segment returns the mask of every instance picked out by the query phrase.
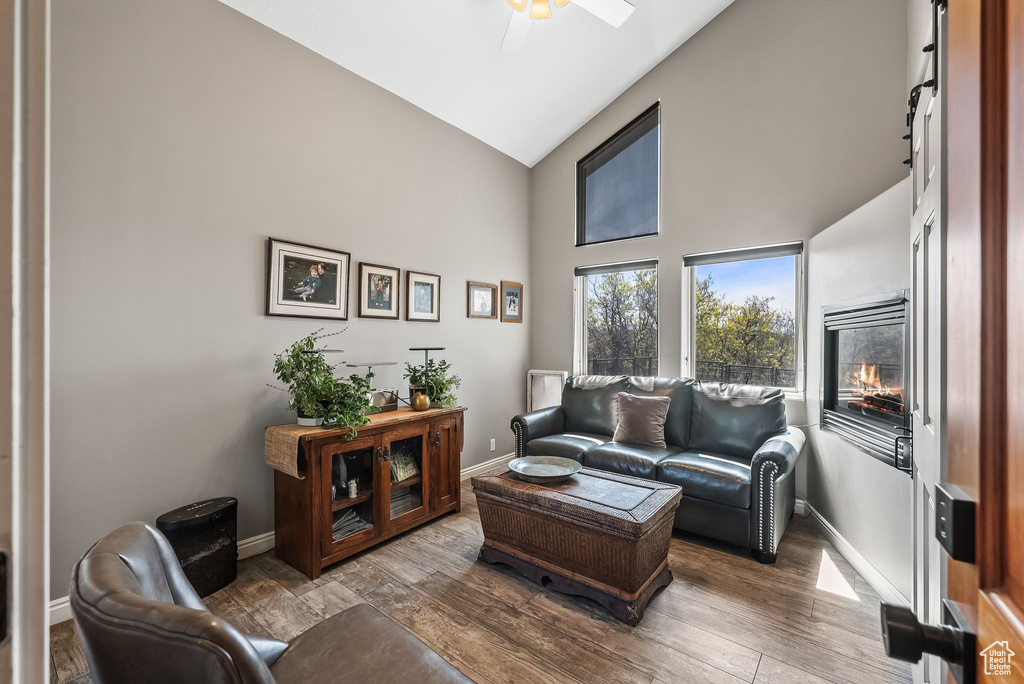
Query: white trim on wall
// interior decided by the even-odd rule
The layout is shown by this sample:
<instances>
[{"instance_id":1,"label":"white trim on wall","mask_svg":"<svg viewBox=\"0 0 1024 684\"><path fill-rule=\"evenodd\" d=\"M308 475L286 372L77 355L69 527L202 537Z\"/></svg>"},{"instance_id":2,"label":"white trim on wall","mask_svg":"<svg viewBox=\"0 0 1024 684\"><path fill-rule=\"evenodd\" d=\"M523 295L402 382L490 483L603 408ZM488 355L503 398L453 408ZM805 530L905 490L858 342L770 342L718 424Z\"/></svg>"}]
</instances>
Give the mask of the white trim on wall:
<instances>
[{"instance_id":1,"label":"white trim on wall","mask_svg":"<svg viewBox=\"0 0 1024 684\"><path fill-rule=\"evenodd\" d=\"M265 533L238 541L238 555L240 561L273 549L275 536L274 531ZM49 622L50 626L72 619L69 597L65 596L49 602ZM468 479L473 476L504 464L514 458L515 453L510 453L461 470L460 481Z\"/></svg>"},{"instance_id":2,"label":"white trim on wall","mask_svg":"<svg viewBox=\"0 0 1024 684\"><path fill-rule=\"evenodd\" d=\"M474 476L491 469L503 465L513 459L515 455L513 452L461 470L460 481L464 481Z\"/></svg>"},{"instance_id":3,"label":"white trim on wall","mask_svg":"<svg viewBox=\"0 0 1024 684\"><path fill-rule=\"evenodd\" d=\"M879 596L884 601L910 607L910 601L890 582L808 502L797 499L795 509L798 515L812 517L821 533L844 559L862 576Z\"/></svg>"}]
</instances>

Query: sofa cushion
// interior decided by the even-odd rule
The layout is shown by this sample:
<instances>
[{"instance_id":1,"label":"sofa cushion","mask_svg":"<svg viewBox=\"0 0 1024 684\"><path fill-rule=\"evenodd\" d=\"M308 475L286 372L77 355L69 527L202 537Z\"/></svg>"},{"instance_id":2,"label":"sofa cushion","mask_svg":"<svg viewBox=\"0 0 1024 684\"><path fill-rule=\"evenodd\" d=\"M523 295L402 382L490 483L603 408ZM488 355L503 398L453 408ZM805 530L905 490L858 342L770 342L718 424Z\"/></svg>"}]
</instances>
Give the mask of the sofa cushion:
<instances>
[{"instance_id":1,"label":"sofa cushion","mask_svg":"<svg viewBox=\"0 0 1024 684\"><path fill-rule=\"evenodd\" d=\"M601 446L594 447L585 453L583 462L586 467L637 477L655 480L657 465L668 457L680 453L680 449L676 447L660 448L630 444L610 442Z\"/></svg>"},{"instance_id":2,"label":"sofa cushion","mask_svg":"<svg viewBox=\"0 0 1024 684\"><path fill-rule=\"evenodd\" d=\"M668 445L672 445L682 448L687 448L690 428L693 399L692 395L693 381L685 378L655 378L653 388L648 391L631 383L628 391L637 396L665 396L671 399L668 415L665 424L665 439Z\"/></svg>"},{"instance_id":3,"label":"sofa cushion","mask_svg":"<svg viewBox=\"0 0 1024 684\"><path fill-rule=\"evenodd\" d=\"M612 442L650 446L663 449L667 448L665 437L665 424L671 401L670 397L644 397L622 392L618 394L618 422Z\"/></svg>"},{"instance_id":4,"label":"sofa cushion","mask_svg":"<svg viewBox=\"0 0 1024 684\"><path fill-rule=\"evenodd\" d=\"M607 435L603 435L587 433L563 433L539 438L529 441L526 445L526 454L533 456L555 456L567 458L583 462L583 454L590 449L609 442L611 437Z\"/></svg>"},{"instance_id":5,"label":"sofa cushion","mask_svg":"<svg viewBox=\"0 0 1024 684\"><path fill-rule=\"evenodd\" d=\"M688 449L744 457L749 460L760 447L771 437L784 431L786 427L784 392L779 389L719 383L697 383L693 388L693 405Z\"/></svg>"},{"instance_id":6,"label":"sofa cushion","mask_svg":"<svg viewBox=\"0 0 1024 684\"><path fill-rule=\"evenodd\" d=\"M609 376L607 384L601 387L586 389L573 387L573 378L568 379L562 394L562 407L565 414L566 431L571 432L593 433L612 436L617 424L617 393L627 390L627 382L625 376Z\"/></svg>"},{"instance_id":7,"label":"sofa cushion","mask_svg":"<svg viewBox=\"0 0 1024 684\"><path fill-rule=\"evenodd\" d=\"M751 500L751 477L749 459L711 452L692 450L666 457L658 463L656 480L677 485L682 488L684 497L695 498L740 508L749 508Z\"/></svg>"}]
</instances>

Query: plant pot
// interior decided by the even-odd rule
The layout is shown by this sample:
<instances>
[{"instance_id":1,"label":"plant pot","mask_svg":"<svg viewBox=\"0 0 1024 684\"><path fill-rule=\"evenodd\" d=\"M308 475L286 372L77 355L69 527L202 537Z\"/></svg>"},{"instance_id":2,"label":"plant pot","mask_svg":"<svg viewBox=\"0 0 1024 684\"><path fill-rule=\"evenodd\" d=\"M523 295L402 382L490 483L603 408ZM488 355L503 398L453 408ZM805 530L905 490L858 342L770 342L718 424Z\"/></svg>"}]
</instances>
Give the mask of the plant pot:
<instances>
[{"instance_id":1,"label":"plant pot","mask_svg":"<svg viewBox=\"0 0 1024 684\"><path fill-rule=\"evenodd\" d=\"M304 416L300 414L297 414L297 424L301 426L312 427L320 426L323 422L323 417L314 417Z\"/></svg>"}]
</instances>

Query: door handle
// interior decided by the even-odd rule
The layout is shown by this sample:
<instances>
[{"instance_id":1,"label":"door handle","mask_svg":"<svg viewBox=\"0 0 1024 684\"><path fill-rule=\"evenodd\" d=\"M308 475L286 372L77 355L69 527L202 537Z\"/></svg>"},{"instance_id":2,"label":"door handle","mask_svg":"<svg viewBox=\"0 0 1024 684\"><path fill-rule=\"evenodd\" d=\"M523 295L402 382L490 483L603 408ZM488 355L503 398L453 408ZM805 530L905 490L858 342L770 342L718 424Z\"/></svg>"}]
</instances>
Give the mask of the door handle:
<instances>
[{"instance_id":1,"label":"door handle","mask_svg":"<svg viewBox=\"0 0 1024 684\"><path fill-rule=\"evenodd\" d=\"M377 455L376 455L378 463L382 462L383 458L382 452L382 448L378 446L376 449Z\"/></svg>"},{"instance_id":2,"label":"door handle","mask_svg":"<svg viewBox=\"0 0 1024 684\"><path fill-rule=\"evenodd\" d=\"M436 446L440 446L440 431L437 431L436 434L434 444Z\"/></svg>"},{"instance_id":3,"label":"door handle","mask_svg":"<svg viewBox=\"0 0 1024 684\"><path fill-rule=\"evenodd\" d=\"M975 684L976 635L954 602L943 600L943 625L921 624L912 610L905 606L883 603L880 610L883 642L887 656L912 663L918 663L924 654L935 655L947 662L954 677L961 684Z\"/></svg>"},{"instance_id":4,"label":"door handle","mask_svg":"<svg viewBox=\"0 0 1024 684\"><path fill-rule=\"evenodd\" d=\"M384 454L384 461L388 461L390 457L390 445L386 445L384 449L385 449Z\"/></svg>"}]
</instances>

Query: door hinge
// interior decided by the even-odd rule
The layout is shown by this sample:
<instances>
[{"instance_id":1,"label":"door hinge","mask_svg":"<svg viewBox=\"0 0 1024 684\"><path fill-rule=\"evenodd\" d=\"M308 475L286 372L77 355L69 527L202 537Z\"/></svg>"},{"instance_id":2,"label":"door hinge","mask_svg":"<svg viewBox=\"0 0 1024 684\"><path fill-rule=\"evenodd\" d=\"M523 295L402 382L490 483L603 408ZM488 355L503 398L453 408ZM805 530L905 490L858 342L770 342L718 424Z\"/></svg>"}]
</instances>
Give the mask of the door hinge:
<instances>
[{"instance_id":1,"label":"door hinge","mask_svg":"<svg viewBox=\"0 0 1024 684\"><path fill-rule=\"evenodd\" d=\"M935 536L951 558L957 561L975 564L975 502L957 486L946 483L936 483L935 488Z\"/></svg>"}]
</instances>

